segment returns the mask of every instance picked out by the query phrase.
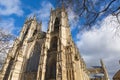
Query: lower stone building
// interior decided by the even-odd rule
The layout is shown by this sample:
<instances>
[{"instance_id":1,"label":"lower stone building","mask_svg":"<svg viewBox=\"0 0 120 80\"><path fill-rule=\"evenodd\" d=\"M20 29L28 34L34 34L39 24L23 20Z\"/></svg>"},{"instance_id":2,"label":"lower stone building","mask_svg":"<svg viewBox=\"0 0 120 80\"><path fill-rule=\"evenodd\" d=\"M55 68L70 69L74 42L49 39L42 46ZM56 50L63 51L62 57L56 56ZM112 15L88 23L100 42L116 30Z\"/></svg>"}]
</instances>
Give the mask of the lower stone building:
<instances>
[{"instance_id":1,"label":"lower stone building","mask_svg":"<svg viewBox=\"0 0 120 80\"><path fill-rule=\"evenodd\" d=\"M102 65L98 66L91 66L93 67L88 69L90 73L90 80L109 80L109 77L105 66L102 60L100 60L100 64Z\"/></svg>"},{"instance_id":2,"label":"lower stone building","mask_svg":"<svg viewBox=\"0 0 120 80\"><path fill-rule=\"evenodd\" d=\"M120 80L120 69L117 73L115 73L114 77L113 75L113 80Z\"/></svg>"}]
</instances>

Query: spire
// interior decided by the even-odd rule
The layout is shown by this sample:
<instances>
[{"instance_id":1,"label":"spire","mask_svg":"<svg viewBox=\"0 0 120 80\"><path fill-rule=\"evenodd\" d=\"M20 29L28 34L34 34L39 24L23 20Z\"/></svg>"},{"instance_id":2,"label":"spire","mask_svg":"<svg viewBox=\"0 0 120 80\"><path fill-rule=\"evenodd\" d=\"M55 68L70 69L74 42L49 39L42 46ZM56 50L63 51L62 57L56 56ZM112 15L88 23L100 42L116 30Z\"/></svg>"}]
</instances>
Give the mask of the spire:
<instances>
[{"instance_id":1,"label":"spire","mask_svg":"<svg viewBox=\"0 0 120 80\"><path fill-rule=\"evenodd\" d=\"M52 8L51 6L51 13L53 9Z\"/></svg>"},{"instance_id":2,"label":"spire","mask_svg":"<svg viewBox=\"0 0 120 80\"><path fill-rule=\"evenodd\" d=\"M52 15L52 10L53 12L52 6L50 10L50 15Z\"/></svg>"},{"instance_id":3,"label":"spire","mask_svg":"<svg viewBox=\"0 0 120 80\"><path fill-rule=\"evenodd\" d=\"M64 1L62 0L62 9L65 10Z\"/></svg>"},{"instance_id":4,"label":"spire","mask_svg":"<svg viewBox=\"0 0 120 80\"><path fill-rule=\"evenodd\" d=\"M29 20L33 19L32 18L31 15L28 19Z\"/></svg>"},{"instance_id":5,"label":"spire","mask_svg":"<svg viewBox=\"0 0 120 80\"><path fill-rule=\"evenodd\" d=\"M40 21L40 25L39 29L42 30L42 21Z\"/></svg>"},{"instance_id":6,"label":"spire","mask_svg":"<svg viewBox=\"0 0 120 80\"><path fill-rule=\"evenodd\" d=\"M33 18L35 21L36 19L36 15L34 13Z\"/></svg>"},{"instance_id":7,"label":"spire","mask_svg":"<svg viewBox=\"0 0 120 80\"><path fill-rule=\"evenodd\" d=\"M40 21L37 25L37 31L41 31L42 25L42 21Z\"/></svg>"},{"instance_id":8,"label":"spire","mask_svg":"<svg viewBox=\"0 0 120 80\"><path fill-rule=\"evenodd\" d=\"M26 17L25 23L29 20L29 19L30 18Z\"/></svg>"},{"instance_id":9,"label":"spire","mask_svg":"<svg viewBox=\"0 0 120 80\"><path fill-rule=\"evenodd\" d=\"M100 62L102 67L104 71L104 76L105 80L109 80L109 77L105 66L102 59L100 59Z\"/></svg>"},{"instance_id":10,"label":"spire","mask_svg":"<svg viewBox=\"0 0 120 80\"><path fill-rule=\"evenodd\" d=\"M64 1L62 0L61 6L63 13L65 11L66 12L65 8Z\"/></svg>"},{"instance_id":11,"label":"spire","mask_svg":"<svg viewBox=\"0 0 120 80\"><path fill-rule=\"evenodd\" d=\"M42 21L40 21L40 25L42 25Z\"/></svg>"},{"instance_id":12,"label":"spire","mask_svg":"<svg viewBox=\"0 0 120 80\"><path fill-rule=\"evenodd\" d=\"M102 58L101 60L100 58L100 62L103 67L104 64Z\"/></svg>"}]
</instances>

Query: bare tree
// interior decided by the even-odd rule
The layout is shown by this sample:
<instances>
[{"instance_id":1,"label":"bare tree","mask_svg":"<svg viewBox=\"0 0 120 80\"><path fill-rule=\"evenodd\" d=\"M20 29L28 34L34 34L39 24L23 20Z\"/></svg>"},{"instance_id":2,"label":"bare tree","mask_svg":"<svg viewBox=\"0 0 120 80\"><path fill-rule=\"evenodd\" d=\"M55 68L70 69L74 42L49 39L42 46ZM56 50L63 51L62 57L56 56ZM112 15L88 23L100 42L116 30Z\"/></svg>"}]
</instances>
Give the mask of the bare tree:
<instances>
[{"instance_id":1,"label":"bare tree","mask_svg":"<svg viewBox=\"0 0 120 80\"><path fill-rule=\"evenodd\" d=\"M0 66L1 66L4 59L8 51L11 47L11 40L12 42L15 37L11 34L3 31L4 30L0 28L0 57L1 55L0 60Z\"/></svg>"},{"instance_id":2,"label":"bare tree","mask_svg":"<svg viewBox=\"0 0 120 80\"><path fill-rule=\"evenodd\" d=\"M84 26L80 28L81 30L85 29L89 29L87 30L91 29L92 25L94 25L97 21L101 20L110 14L114 16L116 16L117 19L119 24L120 24L120 17L119 19L120 13L120 0L57 0L58 4L57 4L58 6L62 4L63 3L66 8L69 8L73 10L76 15L80 15L79 16L78 20L81 21L82 19L82 23L80 23Z\"/></svg>"}]
</instances>

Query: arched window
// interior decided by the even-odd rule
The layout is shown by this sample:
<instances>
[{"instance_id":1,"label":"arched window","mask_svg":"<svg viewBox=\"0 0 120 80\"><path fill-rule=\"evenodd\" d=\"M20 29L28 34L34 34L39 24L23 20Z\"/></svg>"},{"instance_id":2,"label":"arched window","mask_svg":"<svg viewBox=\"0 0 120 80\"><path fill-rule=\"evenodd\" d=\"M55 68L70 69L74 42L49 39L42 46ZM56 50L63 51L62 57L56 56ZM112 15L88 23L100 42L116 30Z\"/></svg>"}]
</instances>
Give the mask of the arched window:
<instances>
[{"instance_id":1,"label":"arched window","mask_svg":"<svg viewBox=\"0 0 120 80\"><path fill-rule=\"evenodd\" d=\"M54 27L54 31L59 31L60 19L58 18L55 19Z\"/></svg>"},{"instance_id":2,"label":"arched window","mask_svg":"<svg viewBox=\"0 0 120 80\"><path fill-rule=\"evenodd\" d=\"M50 66L50 79L55 79L56 77L56 62L54 61Z\"/></svg>"},{"instance_id":3,"label":"arched window","mask_svg":"<svg viewBox=\"0 0 120 80\"><path fill-rule=\"evenodd\" d=\"M51 43L50 48L51 49L57 50L57 44L58 40L57 37L53 37L51 40L51 41L50 45Z\"/></svg>"},{"instance_id":4,"label":"arched window","mask_svg":"<svg viewBox=\"0 0 120 80\"><path fill-rule=\"evenodd\" d=\"M33 35L34 36L37 32L37 30L34 30Z\"/></svg>"},{"instance_id":5,"label":"arched window","mask_svg":"<svg viewBox=\"0 0 120 80\"><path fill-rule=\"evenodd\" d=\"M56 80L56 56L52 57L54 56L50 57L47 59L46 71L45 76L45 80Z\"/></svg>"},{"instance_id":6,"label":"arched window","mask_svg":"<svg viewBox=\"0 0 120 80\"><path fill-rule=\"evenodd\" d=\"M34 49L31 53L31 55L29 59L28 60L26 68L26 72L36 72L38 68L39 61L40 57L40 52L41 48L40 50L41 47L39 42L35 42L37 43L35 44Z\"/></svg>"}]
</instances>

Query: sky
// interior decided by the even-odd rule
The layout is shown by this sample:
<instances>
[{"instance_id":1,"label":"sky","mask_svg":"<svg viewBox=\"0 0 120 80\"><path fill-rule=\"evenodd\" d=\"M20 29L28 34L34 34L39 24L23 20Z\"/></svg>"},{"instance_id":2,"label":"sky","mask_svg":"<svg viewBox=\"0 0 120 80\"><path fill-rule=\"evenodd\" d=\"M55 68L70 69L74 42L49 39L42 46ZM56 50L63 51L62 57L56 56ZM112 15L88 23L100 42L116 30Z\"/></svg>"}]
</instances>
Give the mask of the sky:
<instances>
[{"instance_id":1,"label":"sky","mask_svg":"<svg viewBox=\"0 0 120 80\"><path fill-rule=\"evenodd\" d=\"M69 22L73 39L76 44L78 47L81 55L84 59L88 67L95 65L100 65L99 60L102 58L107 68L110 78L120 69L119 61L120 59L120 30L117 29L118 24L116 19L114 16L110 15L109 15L96 23L99 23L92 26L94 26L91 30L87 31L84 31L82 34L77 31L78 27L82 26L78 23L79 22L72 20L76 17L78 17L71 9L67 9L69 17ZM34 15L34 13L37 17L38 21L42 21L42 30L45 31L47 30L48 23L50 15L50 10L51 8L55 9L55 4L56 4L54 0L0 0L0 28L3 28L5 32L8 32L15 35L16 36L18 36L21 29L26 19ZM100 27L98 28L95 27Z\"/></svg>"}]
</instances>

